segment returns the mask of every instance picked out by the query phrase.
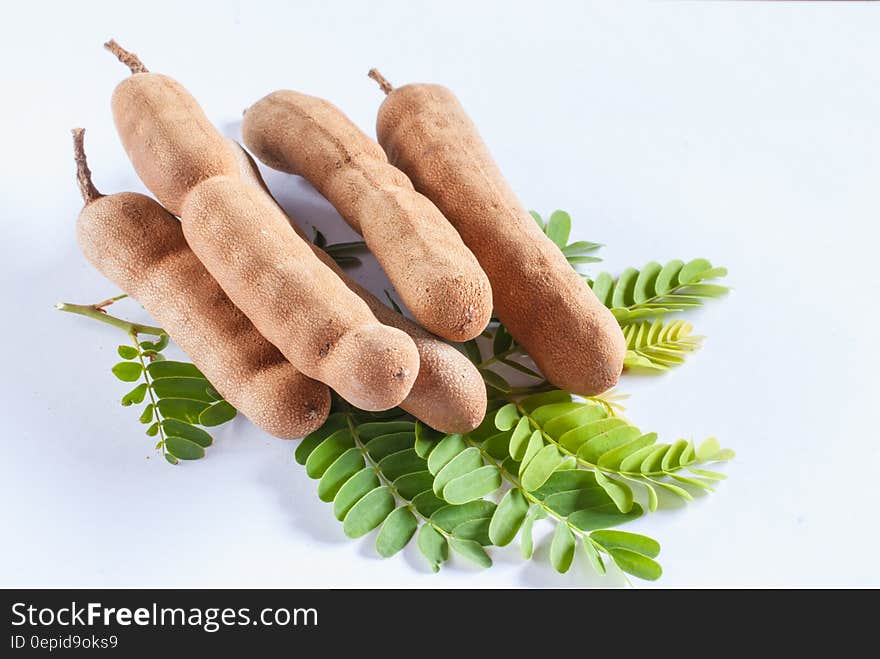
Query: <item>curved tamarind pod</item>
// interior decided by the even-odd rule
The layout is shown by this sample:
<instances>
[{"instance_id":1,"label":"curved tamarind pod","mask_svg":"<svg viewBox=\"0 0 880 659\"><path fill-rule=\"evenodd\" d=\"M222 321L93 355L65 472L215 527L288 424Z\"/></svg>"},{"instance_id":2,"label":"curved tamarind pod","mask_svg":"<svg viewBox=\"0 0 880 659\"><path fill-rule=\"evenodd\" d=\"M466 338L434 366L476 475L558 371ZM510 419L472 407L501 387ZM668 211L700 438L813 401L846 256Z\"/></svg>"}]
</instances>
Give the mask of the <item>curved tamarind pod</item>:
<instances>
[{"instance_id":1,"label":"curved tamarind pod","mask_svg":"<svg viewBox=\"0 0 880 659\"><path fill-rule=\"evenodd\" d=\"M402 331L381 325L363 302L317 259L305 243L293 232L280 209L239 179L238 163L225 138L210 124L195 99L180 85L166 76L149 73L136 57L112 42L105 45L131 68L132 75L113 91L113 113L119 135L141 178L163 203L181 218L184 235L189 246L232 301L301 373L327 384L355 406L372 411L393 408L406 397L418 373L418 353L411 339Z\"/></svg>"},{"instance_id":2,"label":"curved tamarind pod","mask_svg":"<svg viewBox=\"0 0 880 659\"><path fill-rule=\"evenodd\" d=\"M364 300L380 323L403 330L413 339L420 356L419 373L410 392L400 407L433 428L445 433L466 433L477 427L485 416L487 401L486 387L477 368L458 350L391 309L347 274L326 252L312 243L312 250L355 293ZM263 191L271 198L271 194L253 160L236 141L229 140L239 162L242 179ZM307 241L305 235L291 218L292 227Z\"/></svg>"},{"instance_id":3,"label":"curved tamarind pod","mask_svg":"<svg viewBox=\"0 0 880 659\"><path fill-rule=\"evenodd\" d=\"M165 75L149 72L137 57L122 48L112 40L104 46L130 68L132 74L117 85L111 103L113 118L123 146L139 177L165 208L179 217L183 200L189 190L201 181L219 175L236 175L238 164L225 146L225 139L210 122L198 102L180 83Z\"/></svg>"},{"instance_id":4,"label":"curved tamarind pod","mask_svg":"<svg viewBox=\"0 0 880 659\"><path fill-rule=\"evenodd\" d=\"M428 199L415 191L407 177L389 164L381 148L361 131L335 106L325 100L290 91L277 91L263 98L246 111L242 125L243 138L249 149L268 166L305 177L364 238L415 319L427 329L449 340L464 341L478 336L488 324L491 314L491 287L477 260L439 211Z\"/></svg>"},{"instance_id":5,"label":"curved tamarind pod","mask_svg":"<svg viewBox=\"0 0 880 659\"><path fill-rule=\"evenodd\" d=\"M316 257L307 243L292 230L284 213L264 193L239 178L220 176L200 182L185 198L181 213L184 234L191 248L237 306L248 316L260 332L303 373L327 384L354 405L364 410L377 411L397 406L408 394L419 371L419 355L413 342L403 331L380 324L365 303Z\"/></svg>"},{"instance_id":6,"label":"curved tamarind pod","mask_svg":"<svg viewBox=\"0 0 880 659\"><path fill-rule=\"evenodd\" d=\"M614 317L567 262L560 250L538 227L507 184L473 124L452 92L440 85L412 84L394 89L376 72L370 72L387 94L377 116L377 135L391 162L407 173L418 190L434 201L474 253L492 282L495 313L517 342L524 347L551 384L573 393L593 396L615 385L621 373L626 349L624 336Z\"/></svg>"},{"instance_id":7,"label":"curved tamarind pod","mask_svg":"<svg viewBox=\"0 0 880 659\"><path fill-rule=\"evenodd\" d=\"M126 192L107 196L101 195L92 185L83 148L83 130L78 129L74 132L79 181L85 205L77 221L77 238L82 252L97 269L138 302L155 318L205 375L218 392L256 425L274 436L287 439L301 437L321 426L329 414L330 400L328 387L299 373L258 331L242 312L236 308L187 245L179 222L154 200L144 195Z\"/></svg>"}]
</instances>

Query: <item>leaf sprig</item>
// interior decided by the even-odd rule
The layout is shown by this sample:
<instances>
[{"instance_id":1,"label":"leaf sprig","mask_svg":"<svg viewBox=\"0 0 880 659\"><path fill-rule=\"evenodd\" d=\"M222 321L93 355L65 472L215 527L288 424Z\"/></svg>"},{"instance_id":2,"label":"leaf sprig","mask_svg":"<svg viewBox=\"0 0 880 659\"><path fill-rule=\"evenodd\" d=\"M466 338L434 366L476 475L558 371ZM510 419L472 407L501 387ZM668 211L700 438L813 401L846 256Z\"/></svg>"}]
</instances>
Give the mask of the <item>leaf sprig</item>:
<instances>
[{"instance_id":1,"label":"leaf sprig","mask_svg":"<svg viewBox=\"0 0 880 659\"><path fill-rule=\"evenodd\" d=\"M392 556L404 548L418 532L417 544L435 572L448 557L450 548L481 567L491 566L491 560L481 546L488 543L486 532L495 504L490 501L473 501L464 506L451 505L434 495L434 478L427 459L420 451L426 445L420 436L421 428L401 411L399 418L376 420L375 415L348 408L331 415L322 427L304 438L296 449L295 457L311 478L318 479L318 495L321 500L332 504L334 514L343 524L343 530L348 537L357 538L382 525L376 539L376 551L383 557Z\"/></svg>"},{"instance_id":2,"label":"leaf sprig","mask_svg":"<svg viewBox=\"0 0 880 659\"><path fill-rule=\"evenodd\" d=\"M692 334L693 327L688 321L678 320L666 322L662 319L637 321L623 325L623 330L627 346L627 352L624 362L624 367L632 371L663 372L684 362L686 354L699 348L703 337Z\"/></svg>"},{"instance_id":3,"label":"leaf sprig","mask_svg":"<svg viewBox=\"0 0 880 659\"><path fill-rule=\"evenodd\" d=\"M159 436L156 447L170 464L178 464L179 460L193 460L205 457L205 449L213 443L212 435L199 426L210 427L222 424L236 417L236 410L220 396L202 373L191 363L165 360L162 352L169 342L168 334L162 334L157 341L139 341L134 334L132 345L119 345L117 352L123 360L112 367L112 371L117 378L125 382L142 381L122 397L121 404L125 406L142 403L149 398L139 418L140 423L147 425L146 434L151 437Z\"/></svg>"},{"instance_id":4,"label":"leaf sprig","mask_svg":"<svg viewBox=\"0 0 880 659\"><path fill-rule=\"evenodd\" d=\"M563 253L571 266L577 271L579 266L591 263L600 262L602 259L592 254L603 246L601 244L585 241L568 242L571 230L571 219L569 213L556 209L546 221L535 211L529 211L540 228Z\"/></svg>"},{"instance_id":5,"label":"leaf sprig","mask_svg":"<svg viewBox=\"0 0 880 659\"><path fill-rule=\"evenodd\" d=\"M234 407L222 398L197 367L190 363L166 360L163 351L169 344L169 337L161 328L133 323L106 313L106 307L127 296L122 294L93 305L78 305L59 303L56 309L92 318L121 329L129 336L131 343L117 346L117 353L122 360L110 368L116 379L129 383L141 381L121 398L121 404L125 407L144 404L138 420L145 425L148 437L159 437L155 447L169 463L176 465L181 460L193 460L205 457L205 449L213 443L213 437L203 428L218 426L233 419L237 413ZM157 337L156 341L139 339L141 334L150 334Z\"/></svg>"},{"instance_id":6,"label":"leaf sprig","mask_svg":"<svg viewBox=\"0 0 880 659\"><path fill-rule=\"evenodd\" d=\"M349 408L331 415L324 427L304 438L296 450L296 461L305 466L307 474L318 481L318 495L331 505L347 536L357 538L379 527L375 542L377 552L385 558L399 552L413 539L433 570L437 571L452 551L483 568L493 564L486 548L507 545L519 535L523 555L528 558L533 554L532 528L536 520L547 519L556 525L550 552L551 563L559 572L567 572L579 546L599 573L605 573L607 560L623 571L644 579L657 579L662 571L656 560L660 543L643 535L607 530L643 515L642 507L637 502L621 503L618 490L599 472L581 470L573 460L546 460L547 451L532 446L519 461L511 455L515 428L500 432L497 427L510 421L509 407L495 409L478 429L465 435L440 435L398 410L380 420L367 413ZM537 486L535 474L549 465L549 475ZM499 504L486 497L506 491ZM584 403L601 409L597 403Z\"/></svg>"},{"instance_id":7,"label":"leaf sprig","mask_svg":"<svg viewBox=\"0 0 880 659\"><path fill-rule=\"evenodd\" d=\"M663 265L653 260L640 269L628 267L616 279L606 272L600 273L590 284L598 299L609 308L622 325L637 320L701 306L706 300L720 297L729 292L729 288L713 283L705 283L727 275L726 268L713 266L707 259L697 258L686 263L678 259L670 261Z\"/></svg>"}]
</instances>

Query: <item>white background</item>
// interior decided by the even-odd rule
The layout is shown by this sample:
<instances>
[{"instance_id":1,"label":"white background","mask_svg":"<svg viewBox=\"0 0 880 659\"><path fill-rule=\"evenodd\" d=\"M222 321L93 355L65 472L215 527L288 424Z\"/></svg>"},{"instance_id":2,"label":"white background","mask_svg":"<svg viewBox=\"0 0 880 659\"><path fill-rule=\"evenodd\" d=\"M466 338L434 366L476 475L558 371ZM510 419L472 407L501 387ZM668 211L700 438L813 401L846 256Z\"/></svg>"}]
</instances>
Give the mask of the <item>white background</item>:
<instances>
[{"instance_id":1,"label":"white background","mask_svg":"<svg viewBox=\"0 0 880 659\"><path fill-rule=\"evenodd\" d=\"M111 36L187 86L225 133L236 136L241 110L271 90L288 87L331 99L371 136L381 94L364 73L377 65L393 83L433 80L453 88L473 117L513 186L529 208L570 211L578 238L606 243L604 267L614 272L655 259L706 257L730 268L735 293L690 317L707 343L683 368L660 378L623 380L632 420L666 438L716 436L739 453L717 492L687 507L659 512L630 526L662 541L663 586L879 586L876 471L878 459L878 161L880 150L880 5L857 3L745 3L231 2L205 2L18 3L5 9L0 45L3 70L2 244L2 456L0 460L0 584L41 586L404 586L408 587L571 586L620 583L591 576L583 564L561 577L548 568L545 547L533 562L520 561L517 550L494 552L496 566L481 573L458 560L431 577L413 546L390 561L377 558L370 538L350 542L292 455L294 444L271 439L241 419L224 428L205 460L173 469L154 453L132 410L116 403L127 387L110 376L120 331L52 310L55 301L94 302L116 292L77 252L73 225L81 205L75 183L68 130L83 124L97 186L106 193L142 188L118 143L109 112L109 94L127 72L100 45ZM335 239L350 236L333 210L298 179L269 173L269 184L305 224L319 224ZM382 287L372 264L361 271L378 291ZM118 312L139 316L131 303Z\"/></svg>"}]
</instances>

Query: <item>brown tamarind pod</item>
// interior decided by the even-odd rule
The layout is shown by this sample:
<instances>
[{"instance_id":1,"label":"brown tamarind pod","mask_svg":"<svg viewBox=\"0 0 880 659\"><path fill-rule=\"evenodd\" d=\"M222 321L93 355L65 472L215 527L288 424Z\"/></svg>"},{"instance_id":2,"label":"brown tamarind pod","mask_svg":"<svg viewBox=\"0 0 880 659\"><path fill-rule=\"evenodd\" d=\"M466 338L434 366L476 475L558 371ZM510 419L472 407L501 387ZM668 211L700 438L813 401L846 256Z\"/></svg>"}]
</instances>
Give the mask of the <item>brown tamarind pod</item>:
<instances>
[{"instance_id":1,"label":"brown tamarind pod","mask_svg":"<svg viewBox=\"0 0 880 659\"><path fill-rule=\"evenodd\" d=\"M487 392L481 375L471 361L455 348L393 310L353 279L321 248L311 243L312 251L355 293L364 300L380 323L403 330L412 338L418 350L420 359L419 373L410 392L400 407L431 427L444 433L466 433L477 427L484 418L487 404ZM242 180L246 181L262 191L271 198L271 194L253 160L238 143L229 140L239 162ZM291 217L292 227L306 240L306 236Z\"/></svg>"},{"instance_id":2,"label":"brown tamarind pod","mask_svg":"<svg viewBox=\"0 0 880 659\"><path fill-rule=\"evenodd\" d=\"M364 238L408 308L420 324L441 337L455 341L464 341L478 336L486 327L491 315L491 286L475 257L433 203L415 190L406 175L389 164L381 148L352 123L336 106L322 99L291 91L277 91L261 99L245 112L242 127L244 142L256 156L270 167L305 177Z\"/></svg>"},{"instance_id":3,"label":"brown tamarind pod","mask_svg":"<svg viewBox=\"0 0 880 659\"><path fill-rule=\"evenodd\" d=\"M620 375L626 349L623 334L613 315L596 297L585 281L570 267L561 251L539 228L507 184L474 125L453 93L445 87L431 84L411 84L395 89L376 71L369 72L387 95L377 115L377 137L392 163L407 173L416 188L438 206L479 260L492 283L495 313L518 343L529 353L549 382L565 390L582 395L595 395L615 385Z\"/></svg>"},{"instance_id":4,"label":"brown tamarind pod","mask_svg":"<svg viewBox=\"0 0 880 659\"><path fill-rule=\"evenodd\" d=\"M183 231L191 248L229 296L263 334L274 345L303 373L329 385L350 403L364 410L379 411L399 405L408 394L419 371L419 355L413 342L403 331L380 324L367 306L315 255L307 243L292 230L285 215L264 193L240 179L220 176L202 181L187 194L181 212Z\"/></svg>"},{"instance_id":5,"label":"brown tamarind pod","mask_svg":"<svg viewBox=\"0 0 880 659\"><path fill-rule=\"evenodd\" d=\"M195 99L179 84L165 76L147 72L136 57L112 42L106 46L131 68L132 75L114 90L112 106L117 129L142 181L180 218L187 243L230 299L299 372L327 384L356 407L372 411L388 409L401 403L411 388L418 371L418 353L412 340L403 331L379 324L367 306L328 269L293 230L277 206L240 179L238 163L225 138L209 123Z\"/></svg>"},{"instance_id":6,"label":"brown tamarind pod","mask_svg":"<svg viewBox=\"0 0 880 659\"><path fill-rule=\"evenodd\" d=\"M112 114L123 146L139 177L165 208L179 217L183 200L189 190L202 180L218 175L236 175L238 164L225 146L225 139L210 122L194 97L178 82L163 74L149 72L140 60L111 40L104 46L130 68L131 75L118 84L112 96Z\"/></svg>"},{"instance_id":7,"label":"brown tamarind pod","mask_svg":"<svg viewBox=\"0 0 880 659\"><path fill-rule=\"evenodd\" d=\"M299 373L257 330L244 314L233 304L187 245L179 222L157 202L145 195L127 192L104 196L93 186L83 150L83 130L75 129L74 135L78 180L85 204L77 223L77 239L82 252L97 269L138 302L155 318L205 375L220 394L260 428L279 438L299 438L320 427L328 415L330 404L329 388Z\"/></svg>"}]
</instances>

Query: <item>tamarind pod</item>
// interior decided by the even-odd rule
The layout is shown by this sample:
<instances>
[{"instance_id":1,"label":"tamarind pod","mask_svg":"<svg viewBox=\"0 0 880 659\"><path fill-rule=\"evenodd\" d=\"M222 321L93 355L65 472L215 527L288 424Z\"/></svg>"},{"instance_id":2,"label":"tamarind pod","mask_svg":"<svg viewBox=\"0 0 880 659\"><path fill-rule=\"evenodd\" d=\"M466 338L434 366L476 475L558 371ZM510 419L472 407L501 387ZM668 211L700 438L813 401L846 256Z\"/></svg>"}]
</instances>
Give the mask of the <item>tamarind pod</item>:
<instances>
[{"instance_id":1,"label":"tamarind pod","mask_svg":"<svg viewBox=\"0 0 880 659\"><path fill-rule=\"evenodd\" d=\"M283 212L266 194L237 177L217 176L201 182L186 195L181 211L183 232L191 248L227 294L263 334L301 372L328 385L353 405L365 410L376 411L398 406L408 394L419 371L419 356L413 341L402 331L379 323L366 304L314 255L308 243L295 234ZM233 157L226 143L223 148Z\"/></svg>"},{"instance_id":2,"label":"tamarind pod","mask_svg":"<svg viewBox=\"0 0 880 659\"><path fill-rule=\"evenodd\" d=\"M204 374L220 394L256 425L277 438L299 438L321 426L329 414L330 396L326 386L301 374L258 331L242 312L236 308L187 245L179 222L153 199L141 194L125 192L103 197L91 183L82 143L83 131L74 131L80 185L85 203L77 222L77 239L82 252L99 271L142 305L162 326Z\"/></svg>"},{"instance_id":3,"label":"tamarind pod","mask_svg":"<svg viewBox=\"0 0 880 659\"><path fill-rule=\"evenodd\" d=\"M210 122L196 100L180 83L165 75L149 72L135 56L110 41L104 46L130 67L132 74L117 85L113 93L111 103L113 119L124 148L139 177L165 208L179 217L183 200L189 190L203 180L219 175L235 176L237 169L236 161L225 145L225 139Z\"/></svg>"},{"instance_id":4,"label":"tamarind pod","mask_svg":"<svg viewBox=\"0 0 880 659\"><path fill-rule=\"evenodd\" d=\"M400 407L436 430L447 433L466 433L477 427L485 416L487 401L486 387L479 372L469 359L451 345L431 334L392 309L349 276L329 255L316 245L311 244L312 250L353 292L363 299L380 322L404 331L412 338L418 350L420 359L419 372L412 388ZM242 179L259 189L271 198L271 194L251 157L237 142L229 140L238 160ZM307 241L306 236L291 217L292 227Z\"/></svg>"},{"instance_id":5,"label":"tamarind pod","mask_svg":"<svg viewBox=\"0 0 880 659\"><path fill-rule=\"evenodd\" d=\"M377 135L391 162L408 174L417 189L434 201L478 259L492 283L495 313L517 342L529 353L549 382L566 391L583 395L595 395L615 385L621 372L626 348L623 334L613 315L601 304L585 281L570 267L561 251L538 227L507 184L476 129L453 93L440 85L412 84L394 89L382 78L380 83L387 94L377 116Z\"/></svg>"},{"instance_id":6,"label":"tamarind pod","mask_svg":"<svg viewBox=\"0 0 880 659\"><path fill-rule=\"evenodd\" d=\"M245 112L241 130L245 143L256 156L270 167L305 177L364 238L415 319L425 328L446 339L462 342L479 335L488 324L491 314L491 286L475 257L432 202L415 191L407 176L390 165L382 149L359 129L335 106L325 100L290 91L277 91L261 99Z\"/></svg>"}]
</instances>

